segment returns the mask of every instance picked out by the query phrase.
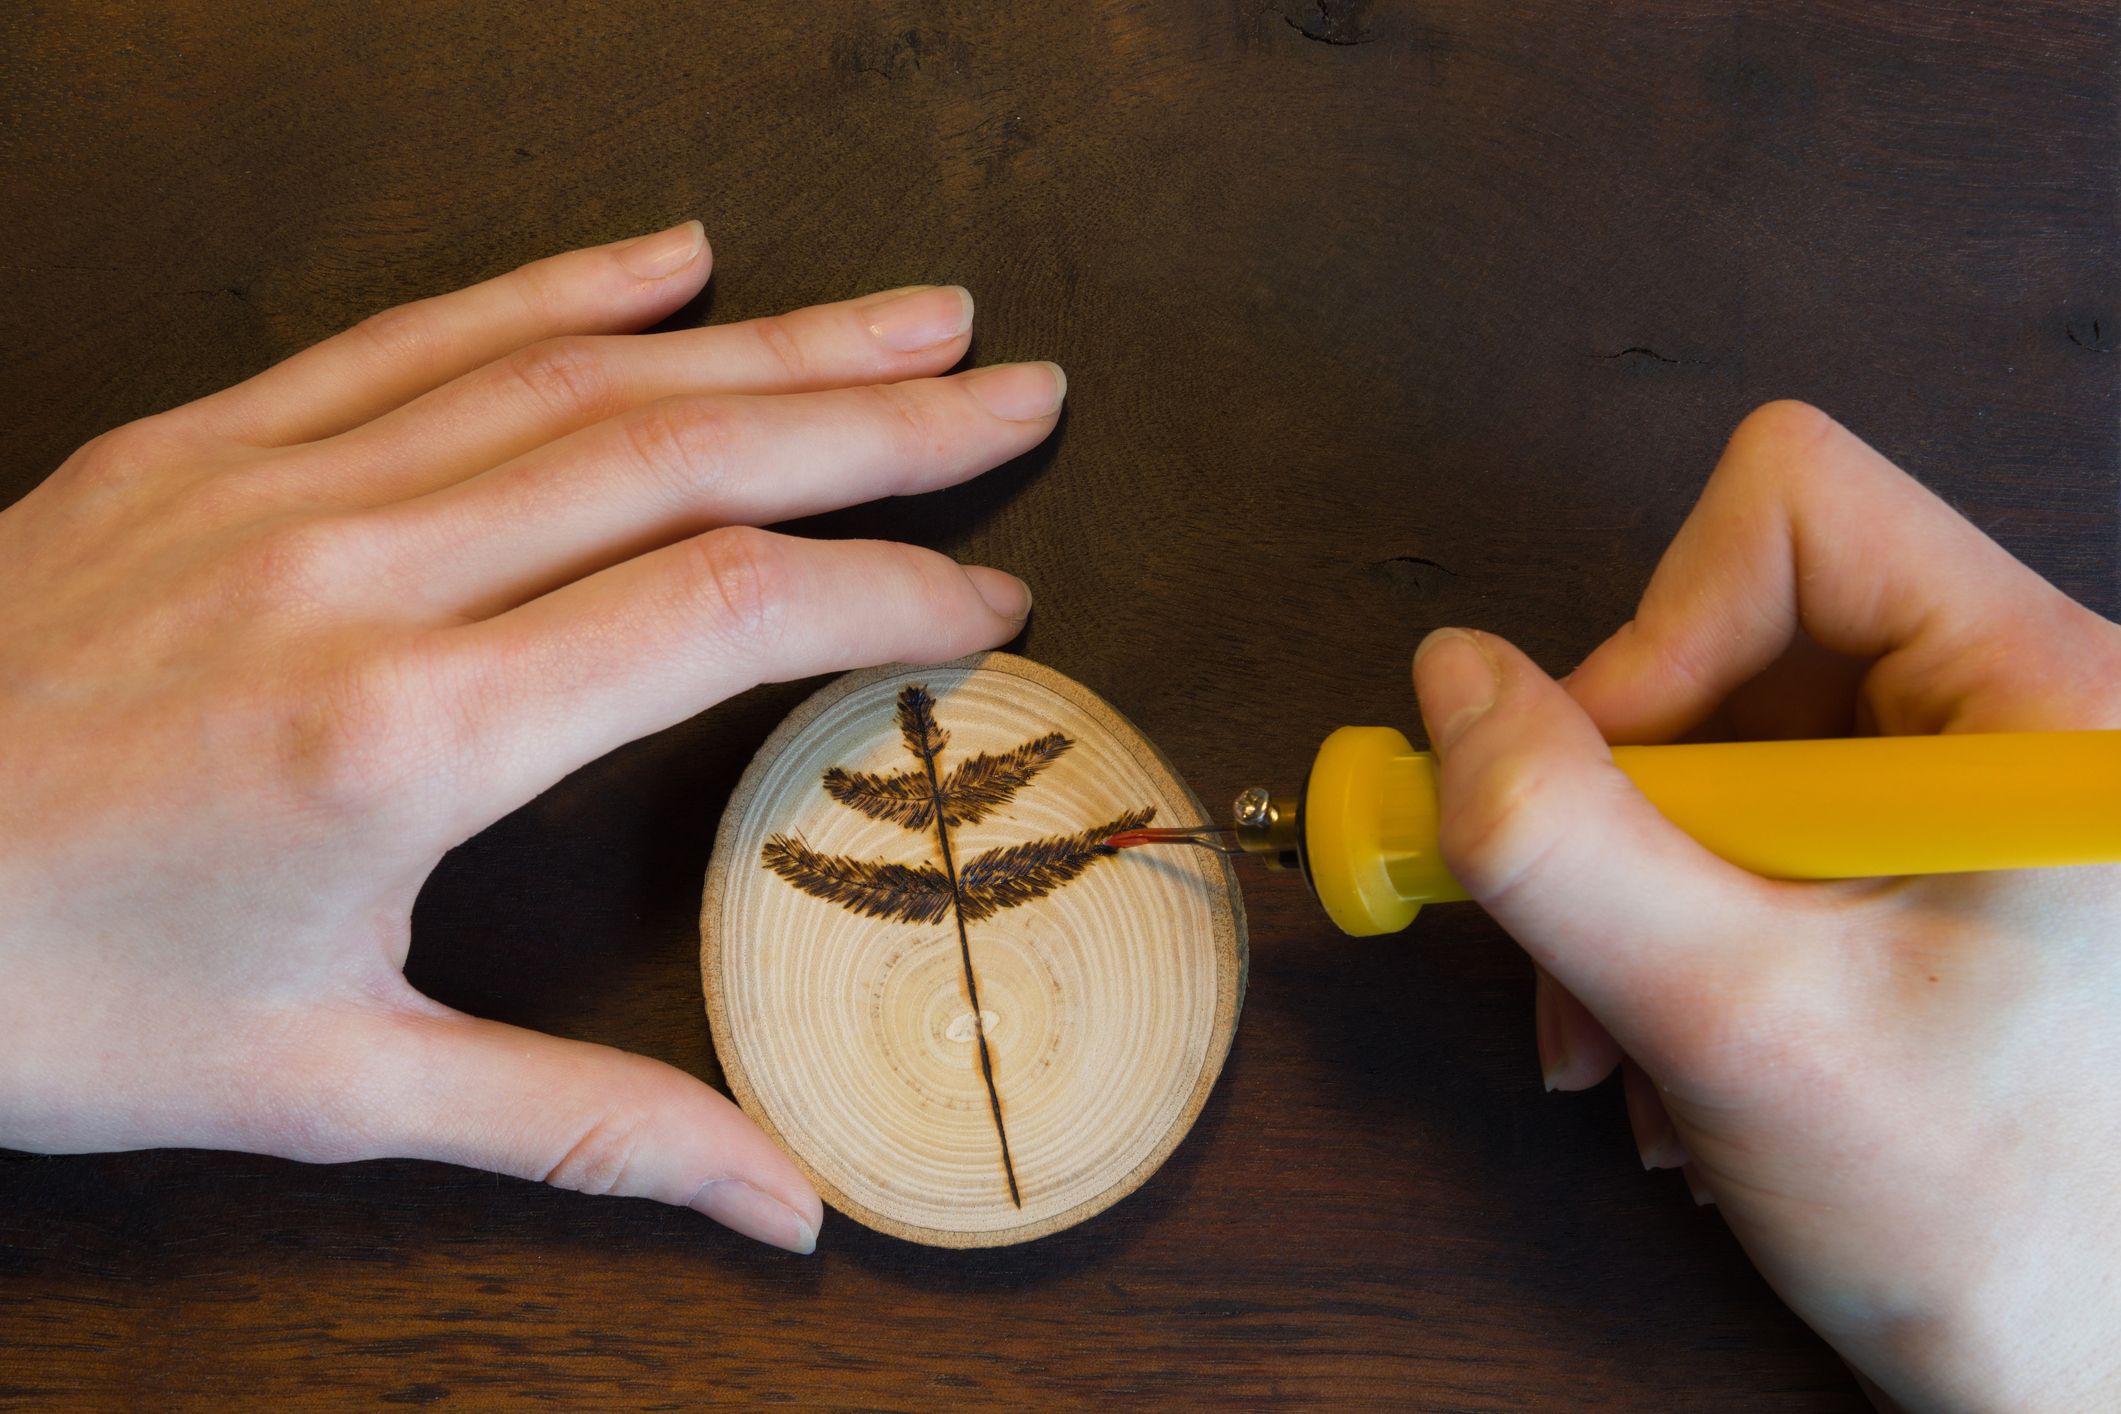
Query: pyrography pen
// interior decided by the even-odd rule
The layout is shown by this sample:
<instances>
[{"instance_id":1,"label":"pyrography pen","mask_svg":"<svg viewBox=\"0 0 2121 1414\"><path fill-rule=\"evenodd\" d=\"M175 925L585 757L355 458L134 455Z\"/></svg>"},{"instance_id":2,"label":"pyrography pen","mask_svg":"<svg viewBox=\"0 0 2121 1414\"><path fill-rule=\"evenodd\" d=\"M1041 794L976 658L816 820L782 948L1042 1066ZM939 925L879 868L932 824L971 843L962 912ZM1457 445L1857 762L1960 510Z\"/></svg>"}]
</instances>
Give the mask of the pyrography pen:
<instances>
[{"instance_id":1,"label":"pyrography pen","mask_svg":"<svg viewBox=\"0 0 2121 1414\"><path fill-rule=\"evenodd\" d=\"M1614 762L1670 821L1722 858L1763 876L1787 879L1866 878L2121 862L2121 731L1918 736L1614 747ZM1233 825L1131 830L1108 841L1114 848L1183 843L1262 858L1272 868L1299 869L1333 922L1351 936L1389 934L1409 927L1422 904L1467 898L1438 855L1437 761L1391 727L1345 727L1325 738L1301 791L1293 796L1253 787L1236 798Z\"/></svg>"}]
</instances>

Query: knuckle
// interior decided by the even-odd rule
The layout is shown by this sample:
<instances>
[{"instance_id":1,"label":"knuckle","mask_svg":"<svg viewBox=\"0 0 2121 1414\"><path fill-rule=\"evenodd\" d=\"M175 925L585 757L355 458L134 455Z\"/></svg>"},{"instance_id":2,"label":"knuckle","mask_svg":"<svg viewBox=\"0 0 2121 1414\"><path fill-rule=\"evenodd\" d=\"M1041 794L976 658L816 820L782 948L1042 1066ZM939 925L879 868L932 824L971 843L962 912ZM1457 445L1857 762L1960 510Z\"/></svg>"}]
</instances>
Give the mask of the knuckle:
<instances>
[{"instance_id":1,"label":"knuckle","mask_svg":"<svg viewBox=\"0 0 2121 1414\"><path fill-rule=\"evenodd\" d=\"M923 395L920 390L934 388L936 384L930 382L917 384L872 384L865 390L873 408L904 462L919 464L942 457L946 450L945 431L933 399Z\"/></svg>"},{"instance_id":2,"label":"knuckle","mask_svg":"<svg viewBox=\"0 0 2121 1414\"><path fill-rule=\"evenodd\" d=\"M601 342L584 336L564 336L534 343L510 356L505 365L510 376L529 393L537 404L556 412L600 417L616 410L613 382Z\"/></svg>"},{"instance_id":3,"label":"knuckle","mask_svg":"<svg viewBox=\"0 0 2121 1414\"><path fill-rule=\"evenodd\" d=\"M625 1194L635 1191L634 1174L647 1137L639 1117L629 1112L605 1113L594 1118L567 1149L545 1172L542 1180L553 1187L595 1195Z\"/></svg>"},{"instance_id":4,"label":"knuckle","mask_svg":"<svg viewBox=\"0 0 2121 1414\"><path fill-rule=\"evenodd\" d=\"M392 366L403 363L424 361L436 341L434 322L425 300L379 310L352 326L351 333L372 349L379 363Z\"/></svg>"},{"instance_id":5,"label":"knuckle","mask_svg":"<svg viewBox=\"0 0 2121 1414\"><path fill-rule=\"evenodd\" d=\"M652 481L665 487L681 502L691 502L726 462L735 436L735 416L725 401L709 396L668 397L651 404L623 423L635 462Z\"/></svg>"},{"instance_id":6,"label":"knuckle","mask_svg":"<svg viewBox=\"0 0 2121 1414\"><path fill-rule=\"evenodd\" d=\"M81 490L128 491L156 486L177 486L204 473L214 473L231 459L229 449L201 431L196 421L178 409L160 413L105 431L82 444L63 463L53 478Z\"/></svg>"},{"instance_id":7,"label":"knuckle","mask_svg":"<svg viewBox=\"0 0 2121 1414\"><path fill-rule=\"evenodd\" d=\"M136 485L146 478L152 469L156 447L144 424L135 423L113 429L96 436L76 450L63 465L62 472L67 480L85 489L122 489Z\"/></svg>"},{"instance_id":8,"label":"knuckle","mask_svg":"<svg viewBox=\"0 0 2121 1414\"><path fill-rule=\"evenodd\" d=\"M780 378L794 384L807 386L819 381L817 362L810 348L791 320L785 316L772 316L753 321L752 330L766 357Z\"/></svg>"},{"instance_id":9,"label":"knuckle","mask_svg":"<svg viewBox=\"0 0 2121 1414\"><path fill-rule=\"evenodd\" d=\"M676 612L696 634L703 626L720 647L748 658L768 657L780 640L791 572L781 537L748 527L730 527L686 542L685 571L680 577Z\"/></svg>"},{"instance_id":10,"label":"knuckle","mask_svg":"<svg viewBox=\"0 0 2121 1414\"><path fill-rule=\"evenodd\" d=\"M1818 408L1796 400L1778 400L1762 405L1742 419L1730 437L1722 463L1753 484L1785 485L1802 477L1819 464L1823 452L1846 434L1837 422Z\"/></svg>"},{"instance_id":11,"label":"knuckle","mask_svg":"<svg viewBox=\"0 0 2121 1414\"><path fill-rule=\"evenodd\" d=\"M300 606L334 598L341 589L359 579L369 559L366 549L367 532L349 517L286 519L252 534L229 556L226 571L233 596L243 603ZM218 504L217 513L234 509L235 503L248 504L256 498L252 490L232 481L201 493Z\"/></svg>"},{"instance_id":12,"label":"knuckle","mask_svg":"<svg viewBox=\"0 0 2121 1414\"><path fill-rule=\"evenodd\" d=\"M579 252L569 252L564 254L531 261L501 277L526 314L537 323L549 326L563 316L569 305L570 275L576 268L576 262L569 258Z\"/></svg>"},{"instance_id":13,"label":"knuckle","mask_svg":"<svg viewBox=\"0 0 2121 1414\"><path fill-rule=\"evenodd\" d=\"M415 737L396 661L380 655L345 662L301 680L292 693L292 703L278 708L277 773L288 796L304 811L335 814L366 810L378 800L393 796L416 765Z\"/></svg>"},{"instance_id":14,"label":"knuckle","mask_svg":"<svg viewBox=\"0 0 2121 1414\"><path fill-rule=\"evenodd\" d=\"M188 527L211 532L248 526L282 528L289 524L288 517L314 502L316 462L305 452L275 455L249 455L199 476L172 493L172 506Z\"/></svg>"},{"instance_id":15,"label":"knuckle","mask_svg":"<svg viewBox=\"0 0 2121 1414\"><path fill-rule=\"evenodd\" d=\"M906 546L897 556L905 578L909 583L908 597L911 623L923 626L953 624L965 621L967 607L976 603L976 595L969 593L965 574L961 566L946 555L920 547Z\"/></svg>"},{"instance_id":16,"label":"knuckle","mask_svg":"<svg viewBox=\"0 0 2121 1414\"><path fill-rule=\"evenodd\" d=\"M193 414L189 404L147 416L113 430L110 434L129 461L137 468L158 470L175 458L203 459L225 453L225 444L218 443Z\"/></svg>"}]
</instances>

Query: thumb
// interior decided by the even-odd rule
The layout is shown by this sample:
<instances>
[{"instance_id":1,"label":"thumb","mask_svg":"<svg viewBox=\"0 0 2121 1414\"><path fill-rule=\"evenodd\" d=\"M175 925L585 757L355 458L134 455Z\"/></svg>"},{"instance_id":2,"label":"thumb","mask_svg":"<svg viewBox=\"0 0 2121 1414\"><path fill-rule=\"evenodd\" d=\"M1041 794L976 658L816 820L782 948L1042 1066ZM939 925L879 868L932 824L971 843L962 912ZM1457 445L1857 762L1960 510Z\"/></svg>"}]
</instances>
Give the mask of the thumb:
<instances>
[{"instance_id":1,"label":"thumb","mask_svg":"<svg viewBox=\"0 0 2121 1414\"><path fill-rule=\"evenodd\" d=\"M420 1000L433 1010L371 1013L354 1027L370 1034L349 1039L370 1057L362 1070L370 1092L366 1127L372 1156L422 1158L471 1166L593 1194L650 1198L692 1208L744 1235L801 1254L813 1251L823 1211L819 1199L796 1165L731 1101L686 1072L643 1056L470 1017Z\"/></svg>"},{"instance_id":2,"label":"thumb","mask_svg":"<svg viewBox=\"0 0 2121 1414\"><path fill-rule=\"evenodd\" d=\"M1792 906L1791 888L1758 878L1716 857L1665 819L1618 768L1596 727L1566 692L1518 650L1494 635L1446 628L1424 639L1413 661L1415 685L1433 748L1439 756L1440 850L1456 878L1537 962L1590 1009L1627 1051L1658 1075L1691 1069L1704 1018L1729 1012L1717 1004L1752 995L1770 963L1758 940L1773 937L1773 967L1788 961L1800 930L1766 926L1769 911Z\"/></svg>"}]
</instances>

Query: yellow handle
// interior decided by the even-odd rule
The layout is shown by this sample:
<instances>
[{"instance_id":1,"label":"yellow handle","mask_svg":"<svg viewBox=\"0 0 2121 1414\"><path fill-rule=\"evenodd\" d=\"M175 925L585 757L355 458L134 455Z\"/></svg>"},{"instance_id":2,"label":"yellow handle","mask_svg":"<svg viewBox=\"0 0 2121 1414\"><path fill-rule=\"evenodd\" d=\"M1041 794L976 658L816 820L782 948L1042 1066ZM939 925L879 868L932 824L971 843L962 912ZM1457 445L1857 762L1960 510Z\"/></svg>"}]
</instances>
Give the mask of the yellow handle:
<instances>
[{"instance_id":1,"label":"yellow handle","mask_svg":"<svg viewBox=\"0 0 2121 1414\"><path fill-rule=\"evenodd\" d=\"M1974 734L1614 748L1614 760L1663 814L1717 855L1763 876L1791 879L1853 878L2121 862L2121 731L2063 733ZM1329 735L1314 764L1303 806L1305 863L1321 902L1338 927L1359 937L1398 931L1410 925L1421 904L1466 898L1438 855L1435 761L1392 728L1350 727Z\"/></svg>"}]
</instances>

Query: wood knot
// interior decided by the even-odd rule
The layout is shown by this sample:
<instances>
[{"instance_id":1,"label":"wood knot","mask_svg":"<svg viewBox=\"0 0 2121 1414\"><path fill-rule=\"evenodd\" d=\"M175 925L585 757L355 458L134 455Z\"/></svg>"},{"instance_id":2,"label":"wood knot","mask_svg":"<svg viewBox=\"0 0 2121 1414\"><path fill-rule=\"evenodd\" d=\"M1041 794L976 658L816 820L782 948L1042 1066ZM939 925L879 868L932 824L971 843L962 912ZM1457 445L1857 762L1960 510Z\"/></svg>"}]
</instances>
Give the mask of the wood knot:
<instances>
[{"instance_id":1,"label":"wood knot","mask_svg":"<svg viewBox=\"0 0 2121 1414\"><path fill-rule=\"evenodd\" d=\"M999 1020L998 1013L983 1008L978 1015L978 1023L970 1011L961 1014L950 1023L945 1031L946 1038L954 1043L970 1043L983 1031L991 1035L996 1030Z\"/></svg>"}]
</instances>

